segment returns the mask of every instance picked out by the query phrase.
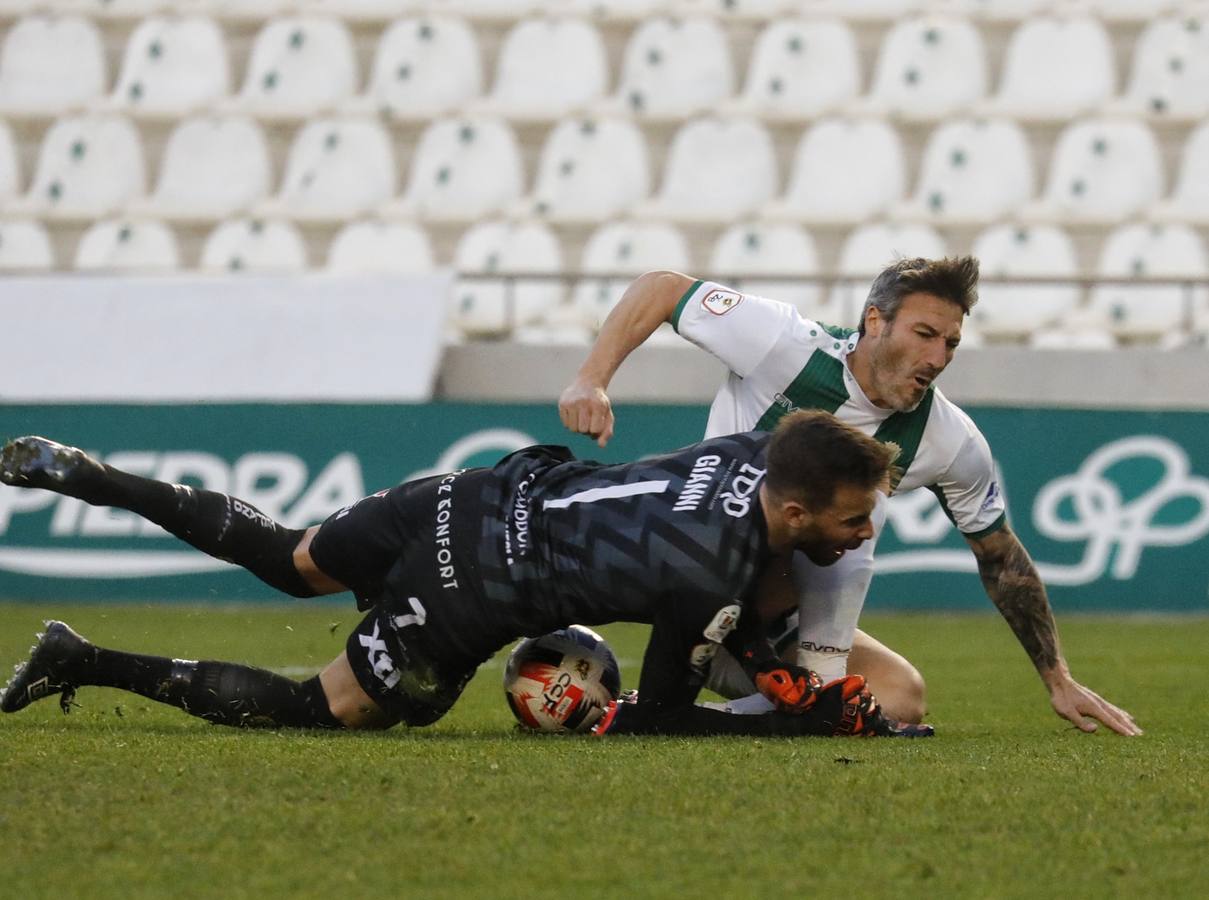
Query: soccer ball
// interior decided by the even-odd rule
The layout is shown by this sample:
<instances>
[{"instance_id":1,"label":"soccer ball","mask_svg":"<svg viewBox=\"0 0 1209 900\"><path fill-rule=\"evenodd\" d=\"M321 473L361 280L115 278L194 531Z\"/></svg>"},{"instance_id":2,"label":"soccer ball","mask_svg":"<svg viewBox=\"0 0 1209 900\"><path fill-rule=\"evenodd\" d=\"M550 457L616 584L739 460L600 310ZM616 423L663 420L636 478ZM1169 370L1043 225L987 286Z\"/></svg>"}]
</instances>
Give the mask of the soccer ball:
<instances>
[{"instance_id":1,"label":"soccer ball","mask_svg":"<svg viewBox=\"0 0 1209 900\"><path fill-rule=\"evenodd\" d=\"M505 669L504 689L510 708L523 727L544 732L587 732L600 719L610 701L618 698L620 690L620 672L616 658L602 637L587 627L573 625L545 635L523 639L511 652Z\"/></svg>"}]
</instances>

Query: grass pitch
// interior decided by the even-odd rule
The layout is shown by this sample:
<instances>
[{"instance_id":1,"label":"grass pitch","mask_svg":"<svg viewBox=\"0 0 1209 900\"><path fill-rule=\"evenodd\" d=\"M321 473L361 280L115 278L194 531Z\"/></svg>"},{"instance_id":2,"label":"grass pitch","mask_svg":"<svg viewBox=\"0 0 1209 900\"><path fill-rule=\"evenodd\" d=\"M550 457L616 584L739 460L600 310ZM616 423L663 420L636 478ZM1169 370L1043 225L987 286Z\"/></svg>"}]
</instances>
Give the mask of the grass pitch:
<instances>
[{"instance_id":1,"label":"grass pitch","mask_svg":"<svg viewBox=\"0 0 1209 900\"><path fill-rule=\"evenodd\" d=\"M1049 711L1042 687L1002 621L991 616L869 616L868 630L910 657L926 675L937 738L928 741L585 738L519 734L502 699L500 659L483 668L455 709L433 728L375 734L246 732L210 726L174 709L110 689L84 688L70 717L49 700L0 721L0 894L11 897L604 897L792 895L1018 897L1202 896L1209 848L1209 752L1206 741L1209 620L1064 618L1063 640L1076 677L1134 713L1148 734L1135 739L1077 733ZM356 614L340 605L237 608L0 606L0 666L18 661L44 617L61 617L98 643L141 652L245 661L303 676L337 655ZM622 661L626 687L635 685L646 629L618 625L602 629Z\"/></svg>"}]
</instances>

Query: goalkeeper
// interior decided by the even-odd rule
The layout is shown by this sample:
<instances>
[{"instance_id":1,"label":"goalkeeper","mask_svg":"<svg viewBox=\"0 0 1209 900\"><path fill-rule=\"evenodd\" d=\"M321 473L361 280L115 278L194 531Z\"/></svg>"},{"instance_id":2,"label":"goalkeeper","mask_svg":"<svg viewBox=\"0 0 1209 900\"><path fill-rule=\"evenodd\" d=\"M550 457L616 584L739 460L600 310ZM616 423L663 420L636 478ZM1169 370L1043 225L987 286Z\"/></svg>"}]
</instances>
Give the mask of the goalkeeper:
<instances>
[{"instance_id":1,"label":"goalkeeper","mask_svg":"<svg viewBox=\"0 0 1209 900\"><path fill-rule=\"evenodd\" d=\"M89 502L134 511L211 556L238 563L285 594L307 597L351 590L367 615L348 638L345 651L315 677L301 682L242 664L138 655L97 647L60 622L53 622L0 697L0 711L13 712L55 693L66 711L78 686L101 685L128 690L221 724L360 729L431 724L453 705L479 664L517 637L540 634L575 623L648 622L653 625L639 684L639 702L603 712L597 729L644 733L869 734L927 734L927 727L900 726L884 717L859 677L824 685L809 672L780 663L760 637L774 613L749 602L761 576L783 572L787 555L797 549L825 567L870 537L877 490L889 479L894 451L825 413L803 412L785 418L772 435L762 432L717 438L638 463L610 466L574 460L565 448L537 446L510 455L493 468L463 470L413 481L372 495L305 530L288 530L237 497L143 478L100 463L79 450L33 436L10 441L0 452L0 482L23 487L48 489ZM693 705L712 657L724 641L781 712L768 716L738 717Z\"/></svg>"}]
</instances>

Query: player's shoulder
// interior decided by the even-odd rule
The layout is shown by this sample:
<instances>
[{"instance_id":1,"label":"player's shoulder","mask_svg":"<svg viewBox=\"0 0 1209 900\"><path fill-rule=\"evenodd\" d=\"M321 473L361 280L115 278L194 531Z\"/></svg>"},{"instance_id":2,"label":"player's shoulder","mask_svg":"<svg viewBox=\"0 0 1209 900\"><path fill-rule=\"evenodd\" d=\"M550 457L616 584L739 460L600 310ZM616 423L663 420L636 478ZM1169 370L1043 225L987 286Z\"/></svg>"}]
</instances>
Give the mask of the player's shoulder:
<instances>
[{"instance_id":1,"label":"player's shoulder","mask_svg":"<svg viewBox=\"0 0 1209 900\"><path fill-rule=\"evenodd\" d=\"M926 437L928 441L946 448L954 455L969 448L989 447L984 435L970 416L961 407L951 400L938 388L933 388L933 398L927 424Z\"/></svg>"}]
</instances>

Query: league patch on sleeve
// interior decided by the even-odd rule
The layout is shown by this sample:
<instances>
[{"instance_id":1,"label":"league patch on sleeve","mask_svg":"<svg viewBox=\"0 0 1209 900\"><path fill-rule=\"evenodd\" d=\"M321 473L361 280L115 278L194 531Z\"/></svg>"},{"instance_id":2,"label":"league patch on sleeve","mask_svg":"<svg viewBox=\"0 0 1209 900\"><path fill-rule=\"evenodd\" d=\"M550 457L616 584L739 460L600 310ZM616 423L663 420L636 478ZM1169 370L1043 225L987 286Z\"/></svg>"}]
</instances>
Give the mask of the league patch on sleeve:
<instances>
[{"instance_id":1,"label":"league patch on sleeve","mask_svg":"<svg viewBox=\"0 0 1209 900\"><path fill-rule=\"evenodd\" d=\"M722 316L736 308L742 300L742 295L736 292L722 289L712 289L701 300L702 306L711 313L718 316Z\"/></svg>"}]
</instances>

